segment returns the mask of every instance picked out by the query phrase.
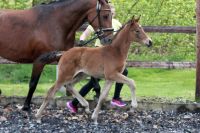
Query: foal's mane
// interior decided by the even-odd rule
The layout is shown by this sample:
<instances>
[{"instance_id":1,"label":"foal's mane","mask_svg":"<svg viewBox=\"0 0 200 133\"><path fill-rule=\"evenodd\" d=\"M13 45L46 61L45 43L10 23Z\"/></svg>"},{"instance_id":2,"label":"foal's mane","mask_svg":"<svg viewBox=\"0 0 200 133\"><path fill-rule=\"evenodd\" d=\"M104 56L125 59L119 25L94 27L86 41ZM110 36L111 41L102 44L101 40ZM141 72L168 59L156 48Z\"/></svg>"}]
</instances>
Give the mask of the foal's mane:
<instances>
[{"instance_id":1,"label":"foal's mane","mask_svg":"<svg viewBox=\"0 0 200 133\"><path fill-rule=\"evenodd\" d=\"M114 36L112 40L114 40L122 29L127 25L132 22L131 21L130 19L129 21L121 26L120 29L117 30L116 32L117 32Z\"/></svg>"},{"instance_id":2,"label":"foal's mane","mask_svg":"<svg viewBox=\"0 0 200 133\"><path fill-rule=\"evenodd\" d=\"M57 4L68 1L69 3L77 1L75 0L53 0L55 1L51 1L48 3L42 3L42 5L50 5Z\"/></svg>"},{"instance_id":3,"label":"foal's mane","mask_svg":"<svg viewBox=\"0 0 200 133\"><path fill-rule=\"evenodd\" d=\"M51 1L48 3L43 3L41 4L45 5L55 4L67 1L70 2L71 1L75 2L75 0L53 0L55 1ZM108 0L104 0L108 3L111 1Z\"/></svg>"}]
</instances>

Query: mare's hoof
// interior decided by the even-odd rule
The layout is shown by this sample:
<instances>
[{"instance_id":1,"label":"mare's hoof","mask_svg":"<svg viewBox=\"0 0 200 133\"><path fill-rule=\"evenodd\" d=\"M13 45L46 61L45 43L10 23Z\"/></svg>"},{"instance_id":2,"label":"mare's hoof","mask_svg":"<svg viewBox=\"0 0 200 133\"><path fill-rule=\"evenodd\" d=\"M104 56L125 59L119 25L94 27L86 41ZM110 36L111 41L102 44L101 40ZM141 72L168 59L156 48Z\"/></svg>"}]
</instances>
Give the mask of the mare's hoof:
<instances>
[{"instance_id":1,"label":"mare's hoof","mask_svg":"<svg viewBox=\"0 0 200 133\"><path fill-rule=\"evenodd\" d=\"M22 108L23 112L24 111L30 112L31 111L30 106L24 105Z\"/></svg>"}]
</instances>

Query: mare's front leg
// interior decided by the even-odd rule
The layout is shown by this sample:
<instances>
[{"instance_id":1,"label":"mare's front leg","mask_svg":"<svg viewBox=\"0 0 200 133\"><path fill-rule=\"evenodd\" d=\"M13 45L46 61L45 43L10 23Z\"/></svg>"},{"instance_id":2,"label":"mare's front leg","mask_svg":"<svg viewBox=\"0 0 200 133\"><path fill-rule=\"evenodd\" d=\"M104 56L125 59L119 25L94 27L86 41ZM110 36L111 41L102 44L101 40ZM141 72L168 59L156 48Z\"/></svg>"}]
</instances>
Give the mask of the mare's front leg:
<instances>
[{"instance_id":1,"label":"mare's front leg","mask_svg":"<svg viewBox=\"0 0 200 133\"><path fill-rule=\"evenodd\" d=\"M109 90L110 90L113 83L113 81L107 80L106 79L105 84L104 86L101 94L97 105L92 115L92 119L93 119L95 124L97 124L98 113L99 113L101 107L103 102L104 102L105 99L108 95Z\"/></svg>"},{"instance_id":2,"label":"mare's front leg","mask_svg":"<svg viewBox=\"0 0 200 133\"><path fill-rule=\"evenodd\" d=\"M45 65L45 64L34 63L32 68L32 72L31 79L29 83L29 90L28 94L24 103L24 105L22 109L23 110L25 111L29 111L30 109L30 105L33 94L34 93L38 83L40 77L42 72Z\"/></svg>"}]
</instances>

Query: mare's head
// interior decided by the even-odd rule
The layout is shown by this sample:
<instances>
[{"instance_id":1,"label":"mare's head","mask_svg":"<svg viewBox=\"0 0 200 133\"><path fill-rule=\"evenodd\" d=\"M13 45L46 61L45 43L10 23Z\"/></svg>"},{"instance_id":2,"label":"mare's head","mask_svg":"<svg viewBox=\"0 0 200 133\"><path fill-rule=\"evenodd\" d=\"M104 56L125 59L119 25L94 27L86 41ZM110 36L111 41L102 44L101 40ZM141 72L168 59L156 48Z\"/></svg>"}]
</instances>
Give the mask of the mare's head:
<instances>
[{"instance_id":1,"label":"mare's head","mask_svg":"<svg viewBox=\"0 0 200 133\"><path fill-rule=\"evenodd\" d=\"M108 44L112 42L111 37L112 39L112 34L113 30L112 25L112 17L111 8L109 4L108 5L108 0L98 0L94 1L96 2L95 6L91 9L89 11L87 17L87 19L89 23L94 29L96 33L97 34L99 39L100 39L102 44Z\"/></svg>"},{"instance_id":2,"label":"mare's head","mask_svg":"<svg viewBox=\"0 0 200 133\"><path fill-rule=\"evenodd\" d=\"M148 47L152 46L152 41L150 37L146 34L142 27L139 23L139 20L140 18L135 19L134 16L132 20L128 22L127 26L129 26L129 40L131 41L138 42L138 43L147 45Z\"/></svg>"}]
</instances>

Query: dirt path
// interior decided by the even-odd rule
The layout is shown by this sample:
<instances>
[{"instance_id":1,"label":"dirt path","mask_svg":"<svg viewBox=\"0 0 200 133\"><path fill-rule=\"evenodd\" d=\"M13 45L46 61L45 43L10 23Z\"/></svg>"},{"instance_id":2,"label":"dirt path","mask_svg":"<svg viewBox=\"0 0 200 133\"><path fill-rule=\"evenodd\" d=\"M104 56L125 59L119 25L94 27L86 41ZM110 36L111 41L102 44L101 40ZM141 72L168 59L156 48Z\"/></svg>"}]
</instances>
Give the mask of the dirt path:
<instances>
[{"instance_id":1,"label":"dirt path","mask_svg":"<svg viewBox=\"0 0 200 133\"><path fill-rule=\"evenodd\" d=\"M200 113L192 113L188 112L184 113L164 112L158 111L136 111L131 114L123 111L117 110L104 110L100 113L99 118L99 125L94 125L90 118L91 118L91 115L87 115L81 112L73 116L68 110L61 108L51 109L47 109L46 114L42 119L42 123L39 123L35 120L34 115L38 107L33 107L33 113L27 113L20 110L21 106L19 105L10 105L6 107L0 107L0 133L19 133L24 132L30 133L34 132L45 133L55 132L56 133L66 133L64 132L71 133L73 132L78 133L85 133L89 132L100 133L106 133L110 132L117 133L121 132L122 133L137 133L135 132L152 133L158 132L160 133L164 132L173 133L177 132L184 133L196 133L200 132Z\"/></svg>"}]
</instances>

